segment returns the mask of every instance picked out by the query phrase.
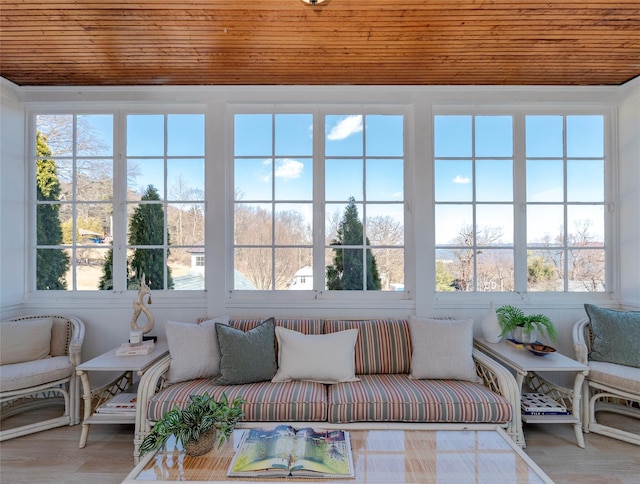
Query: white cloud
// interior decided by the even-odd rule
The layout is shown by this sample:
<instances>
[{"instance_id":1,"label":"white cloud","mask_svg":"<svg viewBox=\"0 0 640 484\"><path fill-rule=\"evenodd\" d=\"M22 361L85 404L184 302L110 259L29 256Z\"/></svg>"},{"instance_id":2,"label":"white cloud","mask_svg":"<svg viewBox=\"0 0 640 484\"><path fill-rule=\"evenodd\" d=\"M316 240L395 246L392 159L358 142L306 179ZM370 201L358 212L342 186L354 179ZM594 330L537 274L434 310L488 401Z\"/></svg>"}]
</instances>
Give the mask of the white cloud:
<instances>
[{"instance_id":1,"label":"white cloud","mask_svg":"<svg viewBox=\"0 0 640 484\"><path fill-rule=\"evenodd\" d=\"M469 184L471 181L469 177L462 177L461 175L457 175L453 180L453 183L458 184Z\"/></svg>"},{"instance_id":2,"label":"white cloud","mask_svg":"<svg viewBox=\"0 0 640 484\"><path fill-rule=\"evenodd\" d=\"M278 160L276 166L275 170L275 174L276 178L287 179L289 180L298 178L301 176L304 169L304 165L302 162L292 159L285 159L281 160Z\"/></svg>"},{"instance_id":3,"label":"white cloud","mask_svg":"<svg viewBox=\"0 0 640 484\"><path fill-rule=\"evenodd\" d=\"M327 139L333 141L345 139L355 133L362 132L363 128L362 115L350 115L339 121L330 131L327 136Z\"/></svg>"},{"instance_id":4,"label":"white cloud","mask_svg":"<svg viewBox=\"0 0 640 484\"><path fill-rule=\"evenodd\" d=\"M269 183L271 180L271 160L269 159L265 159L262 163L263 167L267 169L263 172L265 173L264 175L260 175L260 179L265 183Z\"/></svg>"}]
</instances>

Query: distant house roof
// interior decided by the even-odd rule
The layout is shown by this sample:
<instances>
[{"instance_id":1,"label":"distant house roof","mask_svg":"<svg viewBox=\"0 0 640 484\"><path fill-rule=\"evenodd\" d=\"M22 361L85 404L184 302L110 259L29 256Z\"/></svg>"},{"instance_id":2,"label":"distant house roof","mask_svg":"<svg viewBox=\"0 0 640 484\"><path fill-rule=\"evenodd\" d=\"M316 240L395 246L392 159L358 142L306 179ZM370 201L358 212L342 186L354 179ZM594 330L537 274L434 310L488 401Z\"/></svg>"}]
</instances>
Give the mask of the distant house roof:
<instances>
[{"instance_id":1,"label":"distant house roof","mask_svg":"<svg viewBox=\"0 0 640 484\"><path fill-rule=\"evenodd\" d=\"M313 275L313 269L312 267L307 265L298 270L295 274L296 277L312 277Z\"/></svg>"},{"instance_id":2,"label":"distant house roof","mask_svg":"<svg viewBox=\"0 0 640 484\"><path fill-rule=\"evenodd\" d=\"M255 290L257 289L254 284L250 282L246 276L240 272L234 269L234 283L235 289L244 290Z\"/></svg>"},{"instance_id":3,"label":"distant house roof","mask_svg":"<svg viewBox=\"0 0 640 484\"><path fill-rule=\"evenodd\" d=\"M195 272L190 272L185 275L173 277L174 290L202 290L205 288L204 279L204 274Z\"/></svg>"},{"instance_id":4,"label":"distant house roof","mask_svg":"<svg viewBox=\"0 0 640 484\"><path fill-rule=\"evenodd\" d=\"M204 274L197 272L190 271L188 274L181 276L177 276L173 278L174 290L203 290L205 286L204 281ZM235 289L242 290L256 290L256 288L240 271L234 270L234 283Z\"/></svg>"}]
</instances>

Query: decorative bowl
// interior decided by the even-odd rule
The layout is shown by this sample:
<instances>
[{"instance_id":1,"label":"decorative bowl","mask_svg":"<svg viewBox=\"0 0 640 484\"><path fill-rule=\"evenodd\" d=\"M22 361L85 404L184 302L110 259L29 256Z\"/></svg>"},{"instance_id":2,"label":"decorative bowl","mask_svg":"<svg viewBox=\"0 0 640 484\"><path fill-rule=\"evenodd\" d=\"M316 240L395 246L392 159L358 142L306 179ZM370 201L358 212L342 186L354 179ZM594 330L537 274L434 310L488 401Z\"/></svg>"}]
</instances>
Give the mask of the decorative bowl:
<instances>
[{"instance_id":1,"label":"decorative bowl","mask_svg":"<svg viewBox=\"0 0 640 484\"><path fill-rule=\"evenodd\" d=\"M539 356L543 356L552 353L556 351L556 349L550 346L539 343L527 343L523 344L523 347L535 355Z\"/></svg>"}]
</instances>

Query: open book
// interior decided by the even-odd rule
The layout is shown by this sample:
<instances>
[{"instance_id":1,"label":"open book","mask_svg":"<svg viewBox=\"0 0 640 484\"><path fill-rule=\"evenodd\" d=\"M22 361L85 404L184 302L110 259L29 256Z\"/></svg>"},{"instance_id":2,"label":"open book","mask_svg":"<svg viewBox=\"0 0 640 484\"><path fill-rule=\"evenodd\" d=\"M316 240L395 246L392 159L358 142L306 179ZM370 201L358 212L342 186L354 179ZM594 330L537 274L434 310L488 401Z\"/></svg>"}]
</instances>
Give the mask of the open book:
<instances>
[{"instance_id":1,"label":"open book","mask_svg":"<svg viewBox=\"0 0 640 484\"><path fill-rule=\"evenodd\" d=\"M315 430L311 428L296 429L290 426L280 425L273 429L248 429L244 434L229 468L227 475L231 477L286 477L290 476L317 477L354 477L352 452L349 433L341 430Z\"/></svg>"}]
</instances>

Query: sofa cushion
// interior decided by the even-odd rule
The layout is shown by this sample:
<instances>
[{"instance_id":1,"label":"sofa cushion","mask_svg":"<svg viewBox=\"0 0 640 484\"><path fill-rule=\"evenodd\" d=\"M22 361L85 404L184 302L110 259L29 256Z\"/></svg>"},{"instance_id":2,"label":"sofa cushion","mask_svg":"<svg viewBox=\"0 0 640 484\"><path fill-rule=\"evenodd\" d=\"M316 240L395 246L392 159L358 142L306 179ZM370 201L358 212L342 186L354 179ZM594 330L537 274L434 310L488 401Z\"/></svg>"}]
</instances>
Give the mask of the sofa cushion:
<instances>
[{"instance_id":1,"label":"sofa cushion","mask_svg":"<svg viewBox=\"0 0 640 484\"><path fill-rule=\"evenodd\" d=\"M410 328L412 345L412 364L410 377L417 379L450 379L465 380L478 383L482 380L477 376L472 355L473 341L473 320L440 320L411 317L409 324Z\"/></svg>"},{"instance_id":2,"label":"sofa cushion","mask_svg":"<svg viewBox=\"0 0 640 484\"><path fill-rule=\"evenodd\" d=\"M392 375L361 375L360 381L333 385L328 388L328 400L329 406L328 421L335 423L374 421L387 422L395 421L406 422L431 422L504 423L512 420L511 406L509 401L480 384L456 380L412 380L402 373Z\"/></svg>"},{"instance_id":3,"label":"sofa cushion","mask_svg":"<svg viewBox=\"0 0 640 484\"><path fill-rule=\"evenodd\" d=\"M270 380L274 377L277 369L275 346L274 318L269 318L260 325L246 332L226 325L216 324L216 328L220 353L220 375L214 380L217 385L227 385L242 384Z\"/></svg>"},{"instance_id":4,"label":"sofa cushion","mask_svg":"<svg viewBox=\"0 0 640 484\"><path fill-rule=\"evenodd\" d=\"M272 381L279 382L294 380L309 380L329 384L346 381L355 381L354 350L355 343L358 333L355 329L330 334L314 335L307 335L281 327L276 327L275 332L278 345L278 370Z\"/></svg>"},{"instance_id":5,"label":"sofa cushion","mask_svg":"<svg viewBox=\"0 0 640 484\"><path fill-rule=\"evenodd\" d=\"M323 334L324 319L302 319L274 319L275 325L277 327L282 327L287 329L305 334ZM235 319L230 321L230 326L246 332L263 323L264 319ZM278 343L276 338L276 358L278 353Z\"/></svg>"},{"instance_id":6,"label":"sofa cushion","mask_svg":"<svg viewBox=\"0 0 640 484\"><path fill-rule=\"evenodd\" d=\"M590 320L590 324L593 337L589 359L592 360L613 363L640 368L640 311L619 311L602 308L589 304L585 304L585 310Z\"/></svg>"},{"instance_id":7,"label":"sofa cushion","mask_svg":"<svg viewBox=\"0 0 640 484\"><path fill-rule=\"evenodd\" d=\"M408 321L400 319L383 319L379 320L325 320L324 333L331 333L353 329L359 330L355 348L355 367L357 375L368 374L385 374L406 373L410 372L411 354L411 342Z\"/></svg>"},{"instance_id":8,"label":"sofa cushion","mask_svg":"<svg viewBox=\"0 0 640 484\"><path fill-rule=\"evenodd\" d=\"M50 352L51 356L64 356L68 354L68 349L70 341L72 337L72 325L68 320L59 318L53 318L51 337L51 345Z\"/></svg>"},{"instance_id":9,"label":"sofa cushion","mask_svg":"<svg viewBox=\"0 0 640 484\"><path fill-rule=\"evenodd\" d=\"M606 362L589 361L589 371L588 380L624 391L640 394L640 368L638 368Z\"/></svg>"},{"instance_id":10,"label":"sofa cushion","mask_svg":"<svg viewBox=\"0 0 640 484\"><path fill-rule=\"evenodd\" d=\"M230 400L241 396L246 402L242 407L244 414L242 421L258 421L265 422L288 421L325 421L327 413L327 397L325 385L316 382L306 381L294 381L278 383L262 382L241 385L223 386L217 386L209 379L199 379L173 385L162 390L152 397L147 408L147 415L150 421L157 421L176 404L180 408L186 407L190 402L189 395L203 395L206 391L217 400L224 392Z\"/></svg>"},{"instance_id":11,"label":"sofa cushion","mask_svg":"<svg viewBox=\"0 0 640 484\"><path fill-rule=\"evenodd\" d=\"M56 357L50 357L32 361L6 365L3 365L0 374L0 392L6 392L31 387L61 380L71 377L73 373L73 369L68 356L60 356Z\"/></svg>"},{"instance_id":12,"label":"sofa cushion","mask_svg":"<svg viewBox=\"0 0 640 484\"><path fill-rule=\"evenodd\" d=\"M219 374L220 358L216 331L215 327L216 323L227 324L229 318L214 318L198 323L189 323L169 321L165 324L165 330L169 350L172 360L167 376L167 383L170 384L193 379L217 376Z\"/></svg>"},{"instance_id":13,"label":"sofa cushion","mask_svg":"<svg viewBox=\"0 0 640 484\"><path fill-rule=\"evenodd\" d=\"M321 319L274 319L275 325L277 327L282 327L305 334L322 334L324 321ZM229 324L233 327L246 332L263 323L265 319L232 319Z\"/></svg>"},{"instance_id":14,"label":"sofa cushion","mask_svg":"<svg viewBox=\"0 0 640 484\"><path fill-rule=\"evenodd\" d=\"M50 354L52 320L49 316L48 318L41 318L27 319L16 321L3 321L0 325L0 365L5 365L32 361L46 357Z\"/></svg>"}]
</instances>

